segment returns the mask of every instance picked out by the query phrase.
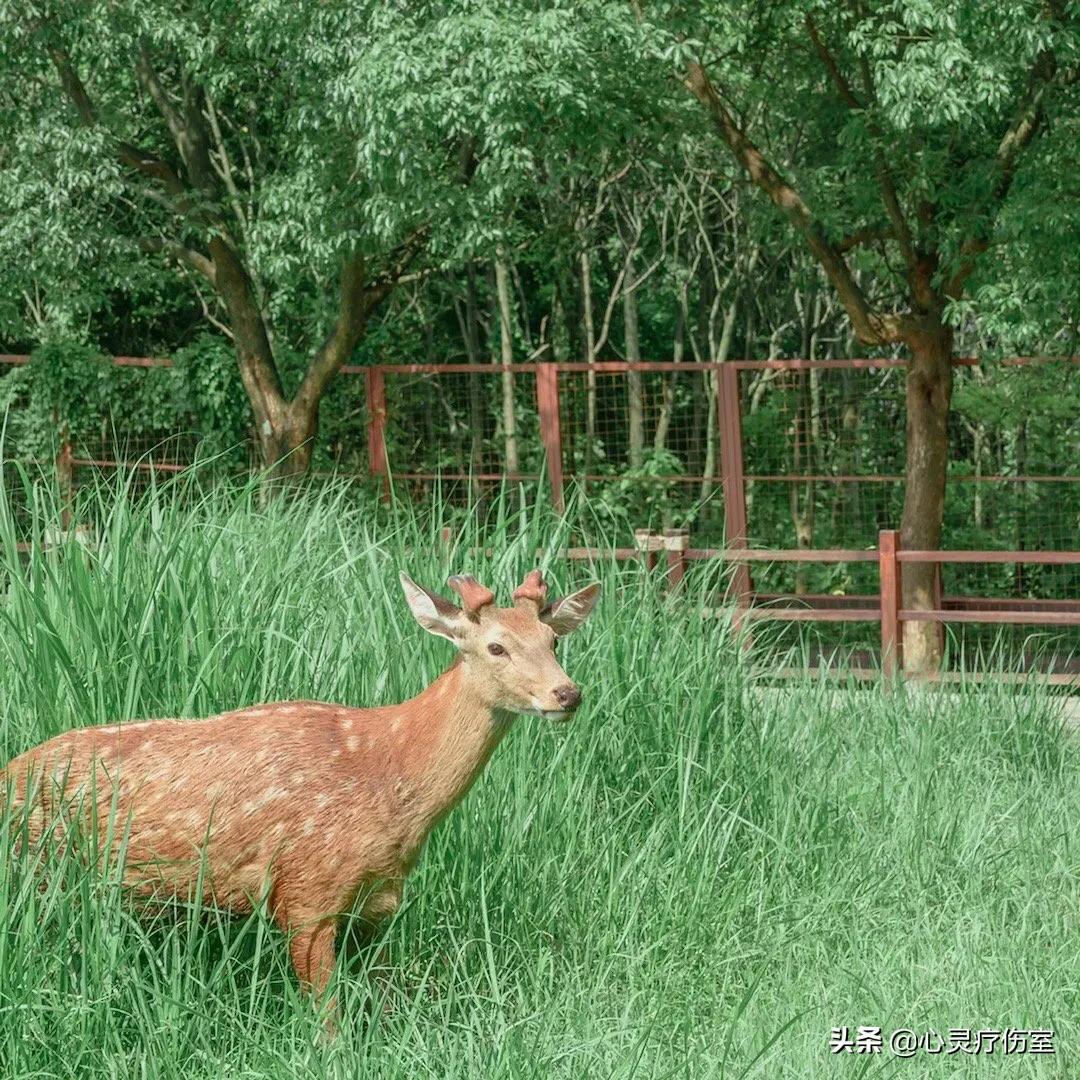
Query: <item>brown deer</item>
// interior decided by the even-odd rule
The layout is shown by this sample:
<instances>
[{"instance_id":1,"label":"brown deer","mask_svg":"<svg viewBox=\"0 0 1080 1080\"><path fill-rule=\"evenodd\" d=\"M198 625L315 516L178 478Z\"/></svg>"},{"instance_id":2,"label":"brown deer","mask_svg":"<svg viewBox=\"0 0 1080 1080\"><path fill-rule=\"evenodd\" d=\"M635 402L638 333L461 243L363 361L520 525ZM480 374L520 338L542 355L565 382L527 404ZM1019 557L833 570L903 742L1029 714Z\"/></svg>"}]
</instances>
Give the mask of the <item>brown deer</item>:
<instances>
[{"instance_id":1,"label":"brown deer","mask_svg":"<svg viewBox=\"0 0 1080 1080\"><path fill-rule=\"evenodd\" d=\"M202 901L232 912L250 911L265 896L275 922L289 934L291 959L302 987L321 996L333 971L338 918L355 910L365 921L379 921L398 909L405 881L433 827L462 799L507 731L513 714L528 713L556 721L568 720L582 698L555 658L553 643L585 622L600 593L596 583L548 604L541 574L534 569L513 593L514 607L497 608L492 593L471 577L451 577L448 583L462 598L461 608L400 575L410 612L424 629L453 641L459 653L449 668L417 696L401 704L368 708L304 701L263 704L196 721L169 719L86 728L62 734L12 760L4 770L13 807L25 811L27 836L38 840L47 828L60 831L76 815L93 829L104 857L125 838L124 883L140 895L194 899L202 881Z\"/></svg>"}]
</instances>

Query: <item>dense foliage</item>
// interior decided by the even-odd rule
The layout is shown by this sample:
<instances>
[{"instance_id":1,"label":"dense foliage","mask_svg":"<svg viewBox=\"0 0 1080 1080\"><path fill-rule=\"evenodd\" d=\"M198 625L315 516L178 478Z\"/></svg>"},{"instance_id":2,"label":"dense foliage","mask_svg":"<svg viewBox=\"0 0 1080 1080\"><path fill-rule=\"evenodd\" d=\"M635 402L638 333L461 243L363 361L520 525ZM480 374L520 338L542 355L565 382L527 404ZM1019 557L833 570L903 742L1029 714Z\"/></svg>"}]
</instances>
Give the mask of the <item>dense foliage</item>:
<instances>
[{"instance_id":1,"label":"dense foliage","mask_svg":"<svg viewBox=\"0 0 1080 1080\"><path fill-rule=\"evenodd\" d=\"M1002 354L1075 352L1080 315L1080 199L1074 185L1080 116L1076 3L951 3L638 5L600 2L357 4L346 9L281 3L170 6L154 0L115 4L0 4L0 131L9 150L0 164L0 331L6 351L36 353L32 367L3 377L4 400L33 406L8 422L13 445L40 455L55 423L77 435L118 433L143 449L175 430L197 433L236 464L250 461L249 439L266 454L308 440L313 468L363 469L366 449L363 378L335 374L342 363L746 358L913 355L923 330L941 346L927 369L940 384L943 356L983 356L983 374L959 374L948 411L948 457L937 473L1058 476L1078 458L1079 381L1060 365L1022 372L993 366ZM919 471L904 460L902 387L839 377L799 383L756 377L742 380L749 473L909 475L871 499L836 484L754 489L754 538L773 544L868 543L879 524L899 524ZM599 508L622 526L688 524L712 538L718 533L718 429L712 376L565 380L565 469L593 477ZM531 378L414 377L389 381L389 458L397 473L538 473L542 464ZM942 516L950 545L1065 543L1080 518L1073 485L995 489L950 482ZM174 371L104 371L94 355L171 355ZM237 266L249 289L222 285Z\"/></svg>"}]
</instances>

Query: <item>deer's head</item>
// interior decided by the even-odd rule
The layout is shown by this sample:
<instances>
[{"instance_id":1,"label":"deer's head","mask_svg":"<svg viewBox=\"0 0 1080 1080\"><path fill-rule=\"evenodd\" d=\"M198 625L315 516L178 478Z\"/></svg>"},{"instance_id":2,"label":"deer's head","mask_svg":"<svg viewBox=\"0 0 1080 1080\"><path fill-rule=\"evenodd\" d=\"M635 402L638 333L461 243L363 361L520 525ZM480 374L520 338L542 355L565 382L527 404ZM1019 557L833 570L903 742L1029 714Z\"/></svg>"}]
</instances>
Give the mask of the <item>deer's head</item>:
<instances>
[{"instance_id":1,"label":"deer's head","mask_svg":"<svg viewBox=\"0 0 1080 1080\"><path fill-rule=\"evenodd\" d=\"M461 607L413 582L403 571L399 576L413 617L425 630L448 639L456 645L470 676L489 705L495 709L538 715L554 720L567 720L581 701L581 691L569 678L554 655L556 642L582 625L592 611L601 588L595 583L550 603L546 602L546 587L539 571L533 570L513 593L513 607L496 607L494 594L470 576L449 577L448 584L461 598Z\"/></svg>"}]
</instances>

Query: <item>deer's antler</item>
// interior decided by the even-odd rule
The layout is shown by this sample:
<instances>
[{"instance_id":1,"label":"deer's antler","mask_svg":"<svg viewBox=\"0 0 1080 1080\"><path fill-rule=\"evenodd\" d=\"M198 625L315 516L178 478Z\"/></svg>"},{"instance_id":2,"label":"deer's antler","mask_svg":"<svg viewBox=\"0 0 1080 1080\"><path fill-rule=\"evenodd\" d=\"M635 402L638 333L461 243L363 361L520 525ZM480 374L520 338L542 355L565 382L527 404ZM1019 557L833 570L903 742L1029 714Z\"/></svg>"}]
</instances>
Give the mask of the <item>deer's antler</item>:
<instances>
[{"instance_id":1,"label":"deer's antler","mask_svg":"<svg viewBox=\"0 0 1080 1080\"><path fill-rule=\"evenodd\" d=\"M475 619L479 617L480 608L493 604L495 599L494 594L470 575L455 575L448 578L448 586L456 592L461 597L466 614L471 618Z\"/></svg>"},{"instance_id":2,"label":"deer's antler","mask_svg":"<svg viewBox=\"0 0 1080 1080\"><path fill-rule=\"evenodd\" d=\"M539 570L532 570L526 576L522 584L515 589L512 595L516 605L520 606L523 602L534 603L538 609L543 608L546 599L547 587Z\"/></svg>"}]
</instances>

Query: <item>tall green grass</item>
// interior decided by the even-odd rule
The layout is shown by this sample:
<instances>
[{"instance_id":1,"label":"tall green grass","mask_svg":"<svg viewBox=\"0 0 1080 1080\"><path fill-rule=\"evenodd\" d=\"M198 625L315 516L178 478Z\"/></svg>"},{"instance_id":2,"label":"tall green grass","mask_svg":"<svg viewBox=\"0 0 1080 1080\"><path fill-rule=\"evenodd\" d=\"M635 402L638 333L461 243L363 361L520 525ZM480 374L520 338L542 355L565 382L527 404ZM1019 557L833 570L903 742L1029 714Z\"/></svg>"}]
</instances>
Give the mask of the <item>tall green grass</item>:
<instances>
[{"instance_id":1,"label":"tall green grass","mask_svg":"<svg viewBox=\"0 0 1080 1080\"><path fill-rule=\"evenodd\" d=\"M0 876L0 1077L599 1077L1066 1076L1080 1033L1080 861L1073 833L1080 814L1076 751L1038 689L963 688L946 694L869 690L817 682L761 690L722 620L701 620L698 599L714 585L695 576L684 596L668 598L637 564L572 565L542 557L548 577L564 588L596 576L606 586L598 611L560 658L585 691L585 706L565 730L522 717L469 797L436 832L408 887L406 907L387 929L389 990L371 991L369 952L345 958L338 974L344 1030L329 1046L289 973L282 939L261 912L242 920L185 910L151 918L69 856L43 876L3 842ZM254 486L205 490L185 480L131 498L124 477L87 495L100 546L18 549L13 517L0 509L0 710L4 759L71 727L163 715L195 717L263 700L308 696L365 706L410 697L450 661L450 648L413 624L396 586L399 569L436 588L450 572L472 571L505 598L541 549L553 553L565 539L566 523L502 497L481 517L456 518L451 545L439 541L444 510L394 511L340 487L317 488L262 506ZM1057 1057L832 1057L828 1031L840 1024L922 1028L1056 1028ZM38 488L26 535L42 537L58 512L46 489Z\"/></svg>"}]
</instances>

